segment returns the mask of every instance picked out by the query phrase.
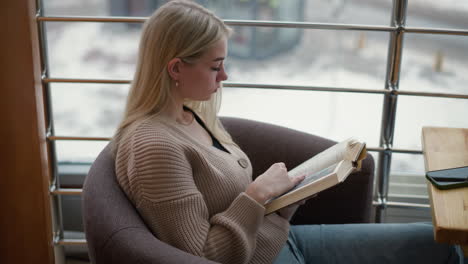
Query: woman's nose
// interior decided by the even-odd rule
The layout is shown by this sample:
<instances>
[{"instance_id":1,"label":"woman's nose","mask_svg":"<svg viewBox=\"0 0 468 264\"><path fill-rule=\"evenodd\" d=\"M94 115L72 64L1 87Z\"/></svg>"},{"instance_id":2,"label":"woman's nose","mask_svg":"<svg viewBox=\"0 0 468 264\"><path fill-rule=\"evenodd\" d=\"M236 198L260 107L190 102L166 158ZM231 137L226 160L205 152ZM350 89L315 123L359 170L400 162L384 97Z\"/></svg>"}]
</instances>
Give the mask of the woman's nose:
<instances>
[{"instance_id":1,"label":"woman's nose","mask_svg":"<svg viewBox=\"0 0 468 264\"><path fill-rule=\"evenodd\" d=\"M219 72L218 77L219 78L217 78L219 82L222 81L224 81L228 79L228 76L223 66L223 69Z\"/></svg>"}]
</instances>

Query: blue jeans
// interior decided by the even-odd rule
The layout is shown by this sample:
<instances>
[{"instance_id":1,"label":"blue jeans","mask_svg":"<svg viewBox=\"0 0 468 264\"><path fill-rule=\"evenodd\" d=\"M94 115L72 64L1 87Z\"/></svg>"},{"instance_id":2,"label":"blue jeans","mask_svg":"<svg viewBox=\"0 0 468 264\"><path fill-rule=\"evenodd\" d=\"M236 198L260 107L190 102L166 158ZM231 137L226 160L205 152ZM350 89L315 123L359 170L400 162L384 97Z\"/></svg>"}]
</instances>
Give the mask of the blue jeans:
<instances>
[{"instance_id":1,"label":"blue jeans","mask_svg":"<svg viewBox=\"0 0 468 264\"><path fill-rule=\"evenodd\" d=\"M357 264L376 263L381 264L390 263L399 264L438 263L463 263L463 258L454 246L434 242L433 229L431 223L416 223L412 224L357 224L335 225L315 225L291 226L288 241L275 260L274 264L315 264L336 263Z\"/></svg>"}]
</instances>

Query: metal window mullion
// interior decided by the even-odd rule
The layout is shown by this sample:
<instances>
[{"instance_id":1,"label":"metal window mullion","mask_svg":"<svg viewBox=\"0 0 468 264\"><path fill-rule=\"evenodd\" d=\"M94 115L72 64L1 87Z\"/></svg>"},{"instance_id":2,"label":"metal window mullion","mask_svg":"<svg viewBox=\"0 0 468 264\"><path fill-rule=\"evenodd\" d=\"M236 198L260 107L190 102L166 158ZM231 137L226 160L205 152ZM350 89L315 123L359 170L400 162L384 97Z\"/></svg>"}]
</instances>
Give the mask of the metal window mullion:
<instances>
[{"instance_id":1,"label":"metal window mullion","mask_svg":"<svg viewBox=\"0 0 468 264\"><path fill-rule=\"evenodd\" d=\"M40 50L39 48L41 63L42 75L42 79L48 78L50 70L48 58L47 45L47 36L45 26L45 22L38 19L44 15L44 5L42 0L36 0L36 8L37 22ZM53 235L54 241L56 237L63 238L63 221L61 197L56 195L51 195L50 197L52 218ZM47 127L47 136L54 134L54 124L50 84L46 82L42 82L43 94ZM60 182L58 174L56 148L56 142L51 140L47 140L48 149L50 162L49 162L51 174L50 185L49 189L57 188L55 186L60 186ZM54 247L55 260L63 262L64 258L64 251L63 247L58 248Z\"/></svg>"},{"instance_id":2,"label":"metal window mullion","mask_svg":"<svg viewBox=\"0 0 468 264\"><path fill-rule=\"evenodd\" d=\"M393 140L394 136L395 120L397 105L399 80L402 52L404 32L404 28L406 20L407 0L393 0L393 4L391 20L391 27L397 27L396 31L390 33L387 61L387 71L385 85L385 90L389 90L390 94L385 94L384 97L381 126L380 147L384 148L384 151L379 153L377 172L377 204L375 218L375 222L382 222L386 206L388 205L388 194L390 170L391 166Z\"/></svg>"}]
</instances>

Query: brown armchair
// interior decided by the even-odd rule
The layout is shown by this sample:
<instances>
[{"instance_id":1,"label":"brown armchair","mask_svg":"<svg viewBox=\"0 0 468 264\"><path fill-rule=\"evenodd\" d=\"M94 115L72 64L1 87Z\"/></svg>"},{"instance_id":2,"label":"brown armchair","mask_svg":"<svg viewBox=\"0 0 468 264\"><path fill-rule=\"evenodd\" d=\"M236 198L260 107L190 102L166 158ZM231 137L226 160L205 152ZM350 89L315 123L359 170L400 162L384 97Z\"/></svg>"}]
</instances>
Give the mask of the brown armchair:
<instances>
[{"instance_id":1,"label":"brown armchair","mask_svg":"<svg viewBox=\"0 0 468 264\"><path fill-rule=\"evenodd\" d=\"M91 168L85 182L83 190L83 218L90 259L94 263L215 263L192 255L159 241L148 229L117 183L114 170L114 162L107 146L99 155ZM274 162L283 161L288 168L292 168L308 158L336 143L326 139L290 129L260 122L236 118L221 118L222 122L234 139L250 158L253 166L253 177L262 173ZM374 168L373 158L369 156L364 160L361 172L352 174L344 183L324 191L301 207L292 219L291 224L330 224L370 222L370 217Z\"/></svg>"}]
</instances>

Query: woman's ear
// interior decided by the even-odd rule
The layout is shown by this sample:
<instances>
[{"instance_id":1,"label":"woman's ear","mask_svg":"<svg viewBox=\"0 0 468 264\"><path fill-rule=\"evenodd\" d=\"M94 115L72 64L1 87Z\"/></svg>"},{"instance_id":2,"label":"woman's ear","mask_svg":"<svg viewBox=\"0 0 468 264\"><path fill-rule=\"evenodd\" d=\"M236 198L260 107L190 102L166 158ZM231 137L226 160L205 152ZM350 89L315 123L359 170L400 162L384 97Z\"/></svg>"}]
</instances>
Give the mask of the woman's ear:
<instances>
[{"instance_id":1,"label":"woman's ear","mask_svg":"<svg viewBox=\"0 0 468 264\"><path fill-rule=\"evenodd\" d=\"M180 67L182 62L180 58L173 58L168 62L167 67L168 72L172 79L176 81L179 80L180 76Z\"/></svg>"}]
</instances>

